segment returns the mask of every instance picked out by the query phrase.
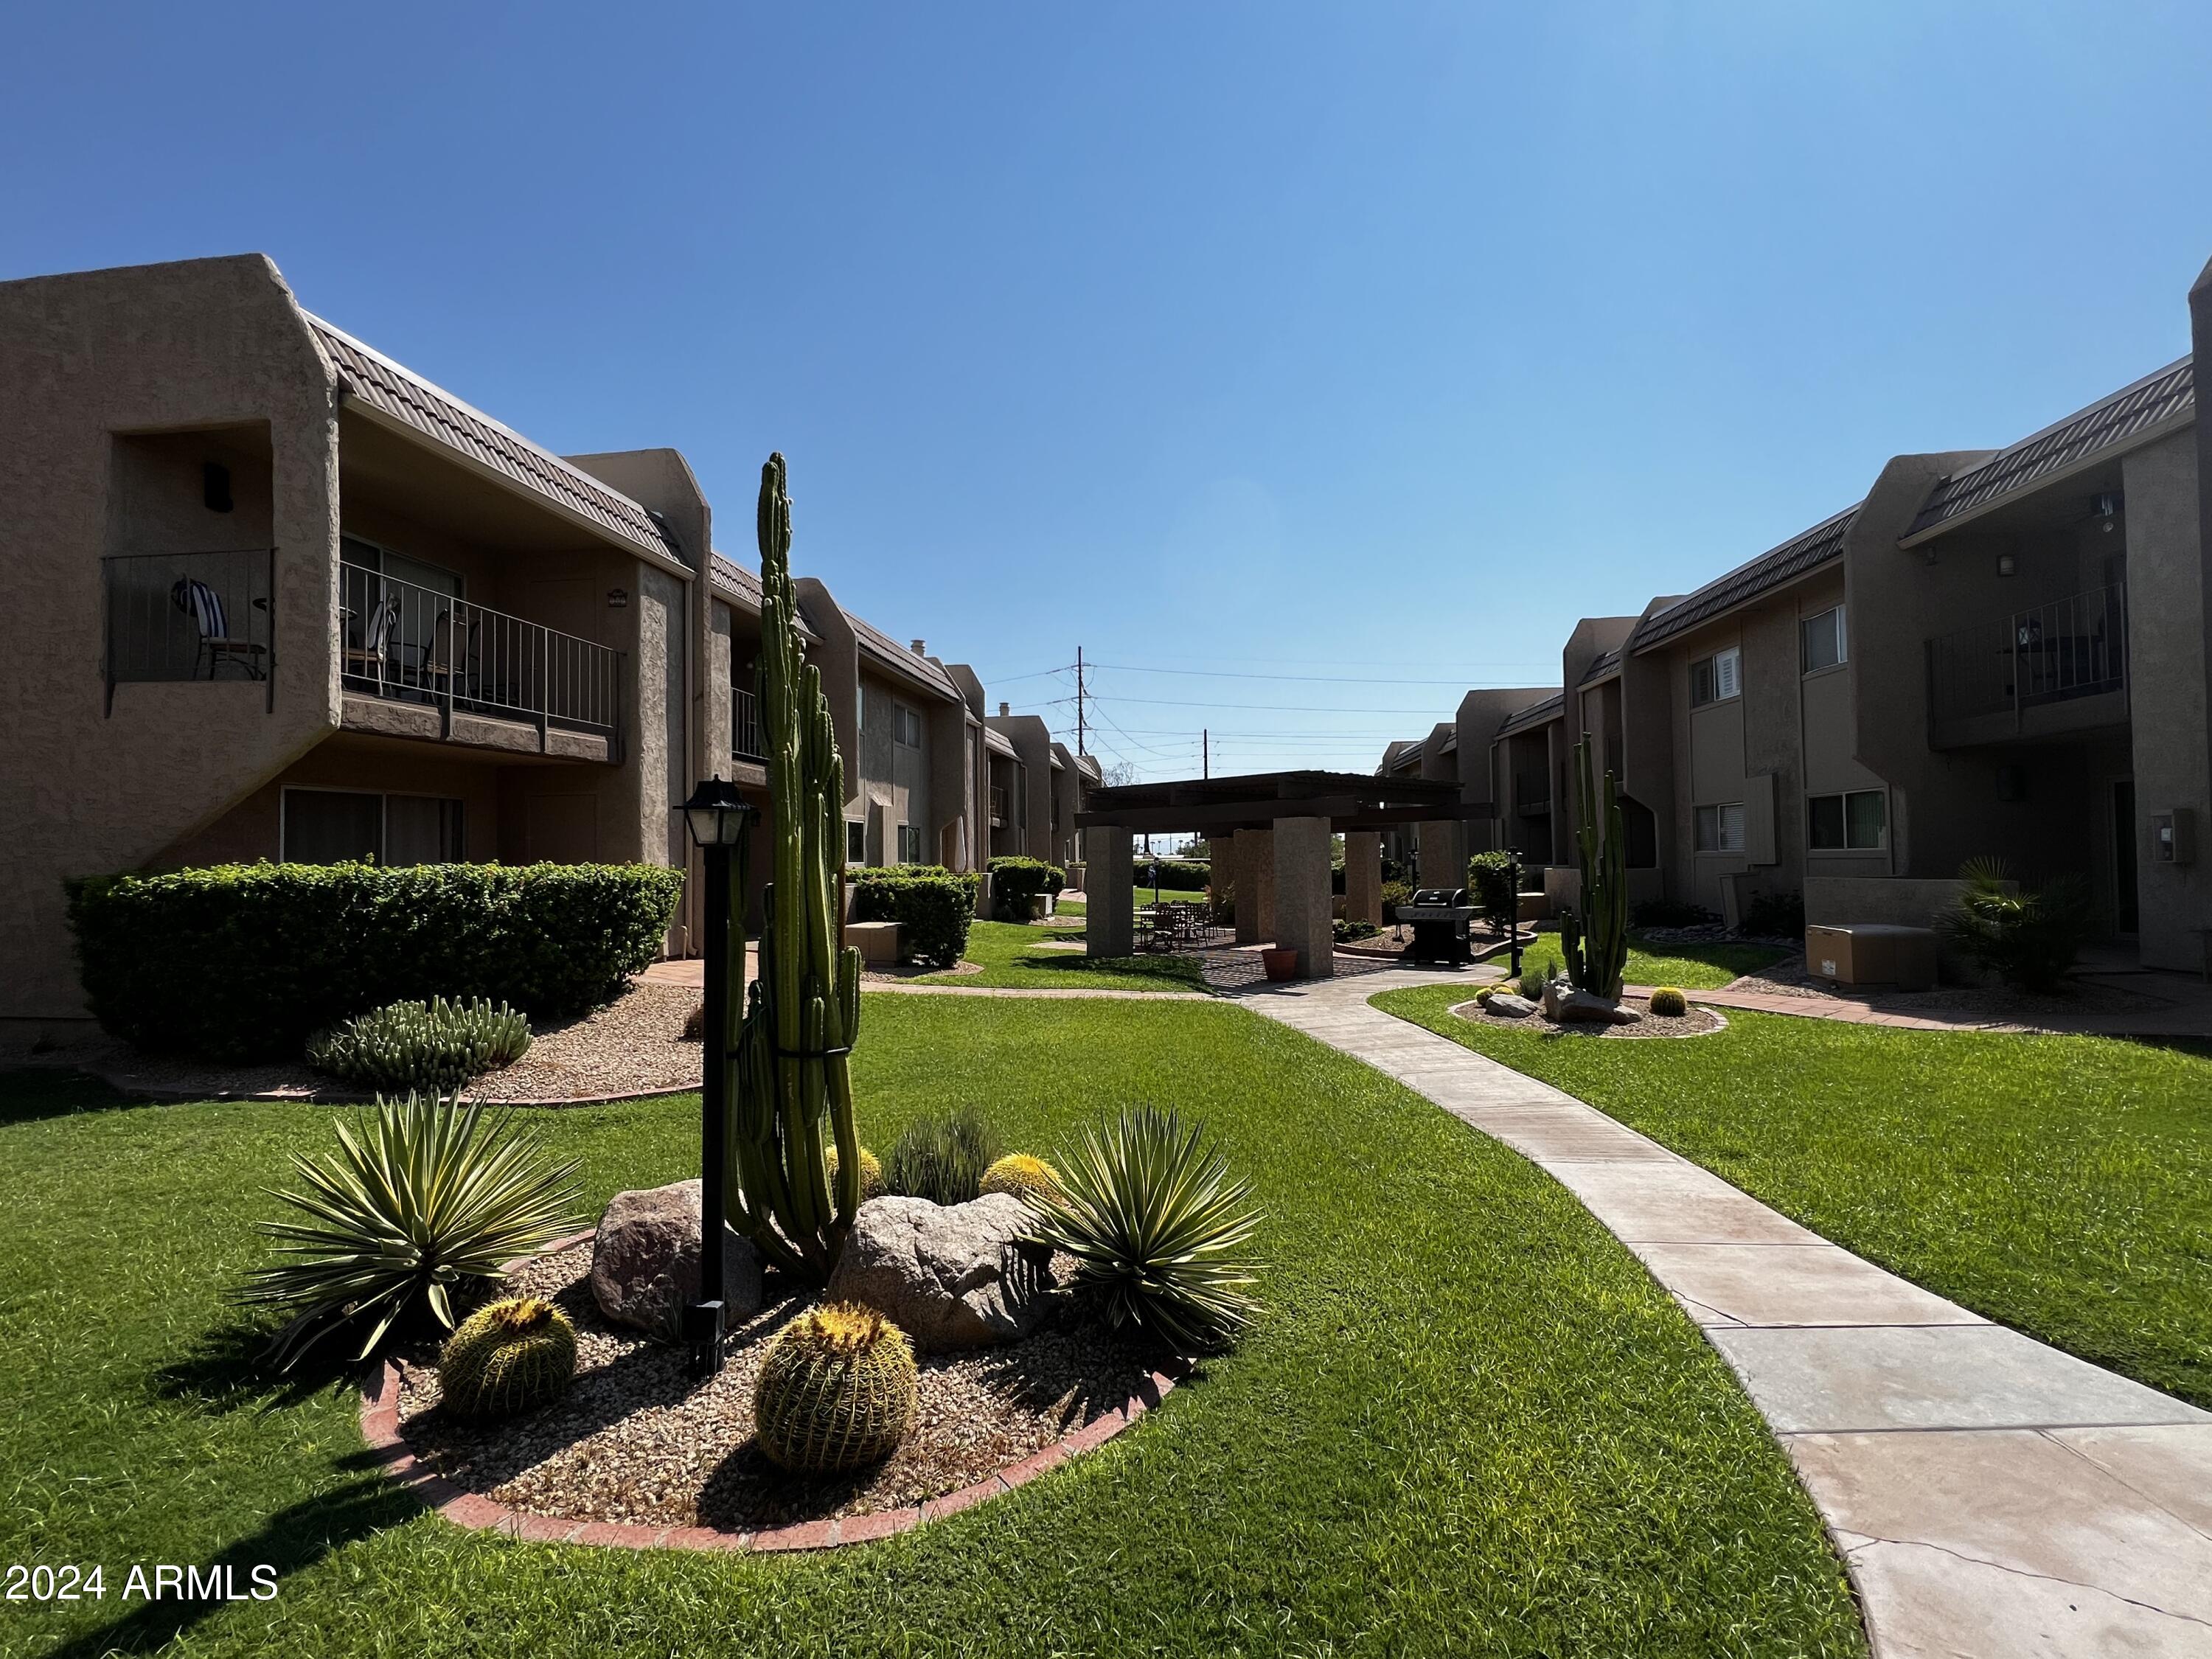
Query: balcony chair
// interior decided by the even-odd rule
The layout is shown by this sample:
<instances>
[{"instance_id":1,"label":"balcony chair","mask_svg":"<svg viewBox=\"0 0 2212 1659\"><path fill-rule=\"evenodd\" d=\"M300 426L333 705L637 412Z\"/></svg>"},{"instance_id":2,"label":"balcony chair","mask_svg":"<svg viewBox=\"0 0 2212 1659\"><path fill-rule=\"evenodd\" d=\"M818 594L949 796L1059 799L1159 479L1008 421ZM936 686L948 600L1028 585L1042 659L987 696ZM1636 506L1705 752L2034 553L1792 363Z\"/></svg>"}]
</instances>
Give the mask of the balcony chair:
<instances>
[{"instance_id":1,"label":"balcony chair","mask_svg":"<svg viewBox=\"0 0 2212 1659\"><path fill-rule=\"evenodd\" d=\"M210 586L194 577L181 577L171 588L171 599L175 607L192 618L199 637L191 678L198 678L200 664L205 662L210 680L214 680L218 663L233 660L243 667L248 678L258 681L266 678L267 645L231 635L222 597ZM266 600L255 600L255 607L266 611Z\"/></svg>"},{"instance_id":2,"label":"balcony chair","mask_svg":"<svg viewBox=\"0 0 2212 1659\"><path fill-rule=\"evenodd\" d=\"M465 642L458 662L453 655L456 633L451 609L440 611L429 640L423 645L414 671L415 683L427 693L447 693L464 702L471 698L471 665L477 658L480 623L471 616L465 631Z\"/></svg>"},{"instance_id":3,"label":"balcony chair","mask_svg":"<svg viewBox=\"0 0 2212 1659\"><path fill-rule=\"evenodd\" d=\"M391 597L383 597L373 609L359 644L348 641L344 652L346 676L375 680L378 695L384 696L392 665L389 658L392 636L398 621L398 610Z\"/></svg>"}]
</instances>

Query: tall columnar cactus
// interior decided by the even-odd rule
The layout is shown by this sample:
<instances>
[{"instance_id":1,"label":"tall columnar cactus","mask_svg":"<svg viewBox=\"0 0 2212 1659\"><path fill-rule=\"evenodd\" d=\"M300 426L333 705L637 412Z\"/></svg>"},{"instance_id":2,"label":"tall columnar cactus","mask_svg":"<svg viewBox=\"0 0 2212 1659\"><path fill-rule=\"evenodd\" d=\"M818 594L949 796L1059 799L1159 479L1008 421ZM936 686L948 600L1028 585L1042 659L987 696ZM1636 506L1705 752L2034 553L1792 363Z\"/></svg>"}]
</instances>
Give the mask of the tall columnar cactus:
<instances>
[{"instance_id":1,"label":"tall columnar cactus","mask_svg":"<svg viewBox=\"0 0 2212 1659\"><path fill-rule=\"evenodd\" d=\"M1581 894L1576 907L1561 916L1560 931L1571 982L1577 989L1607 1000L1620 997L1627 953L1627 896L1625 871L1625 835L1614 777L1609 771L1604 775L1601 805L1594 777L1591 737L1585 732L1574 750Z\"/></svg>"},{"instance_id":2,"label":"tall columnar cactus","mask_svg":"<svg viewBox=\"0 0 2212 1659\"><path fill-rule=\"evenodd\" d=\"M860 1026L860 953L842 945L842 908L845 791L842 763L818 668L804 661L790 566L791 514L783 456L775 453L763 466L757 520L764 599L758 689L760 726L775 811L771 896L759 948L759 969L733 1033L726 1215L732 1227L751 1239L764 1258L806 1282L826 1283L860 1206L863 1164L854 1123L848 1055ZM744 882L732 890L731 984L743 983ZM825 1150L825 1134L836 1149L834 1188Z\"/></svg>"}]
</instances>

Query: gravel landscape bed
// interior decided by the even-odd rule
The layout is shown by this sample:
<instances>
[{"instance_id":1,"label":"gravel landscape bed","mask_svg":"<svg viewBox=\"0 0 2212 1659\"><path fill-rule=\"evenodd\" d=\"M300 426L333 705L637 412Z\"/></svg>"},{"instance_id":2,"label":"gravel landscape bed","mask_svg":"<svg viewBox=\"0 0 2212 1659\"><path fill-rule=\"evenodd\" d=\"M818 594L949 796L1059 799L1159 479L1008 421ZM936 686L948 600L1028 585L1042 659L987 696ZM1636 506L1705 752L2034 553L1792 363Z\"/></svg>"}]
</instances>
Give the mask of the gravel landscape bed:
<instances>
[{"instance_id":1,"label":"gravel landscape bed","mask_svg":"<svg viewBox=\"0 0 2212 1659\"><path fill-rule=\"evenodd\" d=\"M403 1364L398 1415L416 1457L457 1485L521 1510L555 1517L745 1530L916 1505L980 1481L1124 1404L1151 1370L1141 1355L1072 1313L1018 1343L975 1352L920 1355L920 1403L913 1431L886 1463L843 1478L802 1480L771 1465L754 1444L750 1398L768 1340L807 1304L787 1297L736 1328L722 1371L704 1386L693 1384L682 1346L659 1344L601 1317L586 1281L592 1252L588 1243L523 1262L510 1277L513 1290L555 1301L576 1325L578 1376L561 1401L513 1419L482 1425L451 1419L440 1407L434 1352L424 1350Z\"/></svg>"},{"instance_id":2,"label":"gravel landscape bed","mask_svg":"<svg viewBox=\"0 0 2212 1659\"><path fill-rule=\"evenodd\" d=\"M1566 1037L1636 1038L1689 1037L1712 1034L1726 1028L1727 1020L1714 1010L1692 1003L1685 1016L1663 1017L1652 1014L1645 1000L1625 997L1620 1004L1640 1015L1636 1023L1615 1024L1580 1022L1553 1023L1539 1013L1516 1018L1491 1015L1474 1000L1452 1006L1451 1013L1471 1023L1489 1027Z\"/></svg>"}]
</instances>

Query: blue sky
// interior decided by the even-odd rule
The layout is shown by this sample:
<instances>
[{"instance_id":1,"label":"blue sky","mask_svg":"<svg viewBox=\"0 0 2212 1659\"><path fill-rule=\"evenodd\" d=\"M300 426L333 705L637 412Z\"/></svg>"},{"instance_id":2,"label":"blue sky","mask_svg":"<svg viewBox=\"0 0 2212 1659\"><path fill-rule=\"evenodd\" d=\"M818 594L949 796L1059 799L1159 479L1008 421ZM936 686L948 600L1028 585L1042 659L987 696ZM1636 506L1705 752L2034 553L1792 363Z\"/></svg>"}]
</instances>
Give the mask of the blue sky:
<instances>
[{"instance_id":1,"label":"blue sky","mask_svg":"<svg viewBox=\"0 0 2212 1659\"><path fill-rule=\"evenodd\" d=\"M1891 453L2005 443L2187 350L2185 291L2212 249L2212 8L2199 4L1725 3L1307 6L1223 5L47 7L15 14L0 89L0 276L262 249L313 308L557 451L678 446L717 503L724 550L750 558L750 494L769 448L791 459L799 562L873 622L979 669L994 695L1072 725L1065 662L1096 660L1103 752L1161 777L1194 769L1199 728L1213 730L1215 771L1373 763L1386 736L1424 732L1468 685L1553 684L1571 623L1686 590L1855 500Z\"/></svg>"}]
</instances>

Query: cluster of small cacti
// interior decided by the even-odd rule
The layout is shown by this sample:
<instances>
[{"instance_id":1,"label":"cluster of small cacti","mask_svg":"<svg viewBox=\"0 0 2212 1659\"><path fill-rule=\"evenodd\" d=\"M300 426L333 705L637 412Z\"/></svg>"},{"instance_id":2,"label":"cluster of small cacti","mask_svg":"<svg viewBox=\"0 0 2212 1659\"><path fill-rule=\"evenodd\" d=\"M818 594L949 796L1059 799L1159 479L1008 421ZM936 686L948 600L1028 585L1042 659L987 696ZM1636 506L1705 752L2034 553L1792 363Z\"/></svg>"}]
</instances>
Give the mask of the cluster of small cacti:
<instances>
[{"instance_id":1,"label":"cluster of small cacti","mask_svg":"<svg viewBox=\"0 0 2212 1659\"><path fill-rule=\"evenodd\" d=\"M1001 1158L988 1168L979 1185L980 1194L1001 1194L1048 1201L1061 1198L1064 1188L1058 1171L1045 1160L1028 1154L1014 1153Z\"/></svg>"},{"instance_id":2,"label":"cluster of small cacti","mask_svg":"<svg viewBox=\"0 0 2212 1659\"><path fill-rule=\"evenodd\" d=\"M860 1176L860 1195L861 1203L883 1194L884 1183L881 1164L872 1151L863 1146L857 1148L857 1162ZM839 1166L839 1153L834 1143L825 1148L825 1174L834 1191Z\"/></svg>"},{"instance_id":3,"label":"cluster of small cacti","mask_svg":"<svg viewBox=\"0 0 2212 1659\"><path fill-rule=\"evenodd\" d=\"M429 1002L400 1001L348 1019L317 1035L307 1043L307 1058L311 1066L361 1087L392 1093L451 1094L483 1073L511 1065L527 1051L532 1040L526 1018L507 1006L480 998L462 1001L434 998Z\"/></svg>"},{"instance_id":4,"label":"cluster of small cacti","mask_svg":"<svg viewBox=\"0 0 2212 1659\"><path fill-rule=\"evenodd\" d=\"M1680 989L1668 987L1659 987L1653 989L1649 1000L1649 1010L1653 1016L1666 1018L1678 1018L1686 1014L1688 1008L1686 997Z\"/></svg>"},{"instance_id":5,"label":"cluster of small cacti","mask_svg":"<svg viewBox=\"0 0 2212 1659\"><path fill-rule=\"evenodd\" d=\"M554 1304L537 1297L513 1297L493 1303L466 1319L443 1346L437 1366L445 1407L462 1416L473 1418L511 1415L546 1404L563 1393L573 1377L576 1361L576 1335L568 1318Z\"/></svg>"},{"instance_id":6,"label":"cluster of small cacti","mask_svg":"<svg viewBox=\"0 0 2212 1659\"><path fill-rule=\"evenodd\" d=\"M757 1437L762 1450L774 1463L795 1473L813 1475L836 1474L880 1462L895 1450L912 1425L919 1393L912 1346L902 1332L875 1310L848 1303L812 1308L784 1327L763 1358L754 1398Z\"/></svg>"}]
</instances>

